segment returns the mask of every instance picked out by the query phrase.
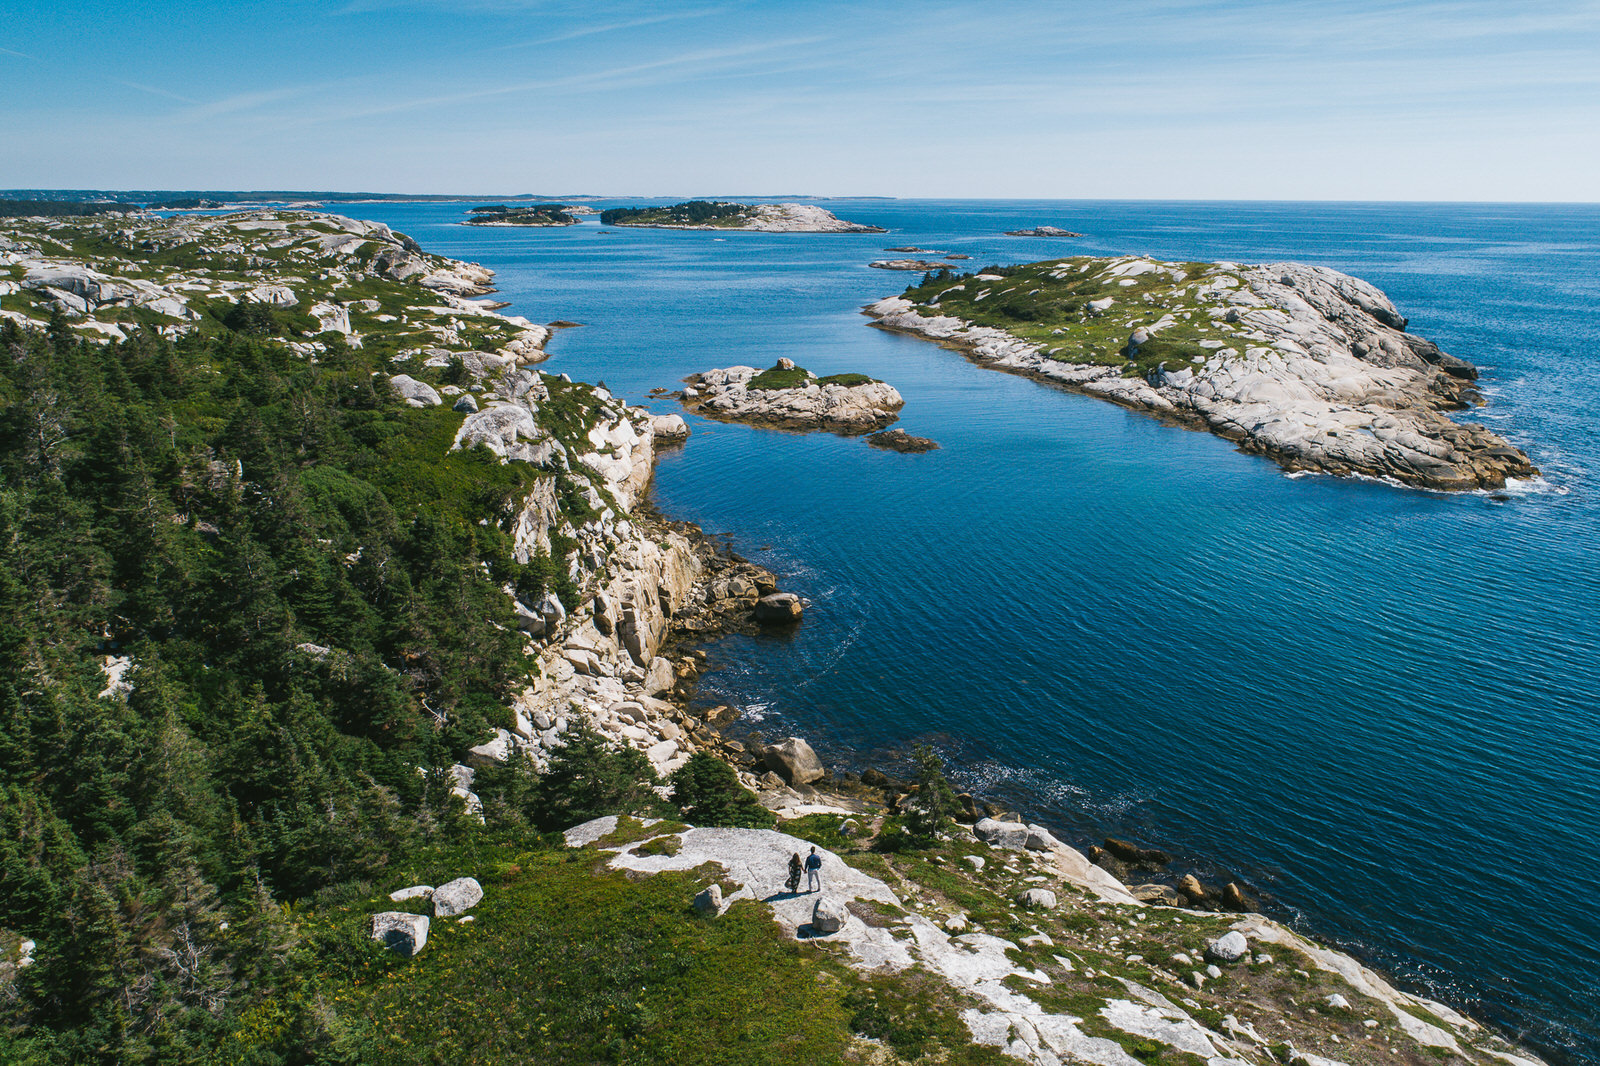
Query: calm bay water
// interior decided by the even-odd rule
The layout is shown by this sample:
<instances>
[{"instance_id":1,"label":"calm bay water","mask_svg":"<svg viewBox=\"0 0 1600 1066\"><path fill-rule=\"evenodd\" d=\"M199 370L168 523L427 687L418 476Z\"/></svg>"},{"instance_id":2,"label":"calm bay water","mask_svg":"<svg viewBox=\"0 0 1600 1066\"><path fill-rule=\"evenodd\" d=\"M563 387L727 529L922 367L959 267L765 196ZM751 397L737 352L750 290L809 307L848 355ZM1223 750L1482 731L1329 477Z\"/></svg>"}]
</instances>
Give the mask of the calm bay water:
<instances>
[{"instance_id":1,"label":"calm bay water","mask_svg":"<svg viewBox=\"0 0 1600 1066\"><path fill-rule=\"evenodd\" d=\"M651 230L462 228L463 204L359 204L345 211L391 224L435 251L491 266L511 313L587 324L559 335L544 369L595 382L664 413L678 404L646 395L703 368L791 359L820 374L859 370L893 383L907 400L899 425L944 446L924 456L879 452L856 440L691 421L694 437L660 461L655 494L662 511L720 533L815 603L793 637L721 641L701 695L746 706L757 729L799 733L844 766L928 739L953 763L959 785L1004 798L1078 842L1116 832L1244 878L1307 929L1345 945L1413 986L1474 1010L1563 1062L1600 1062L1600 866L1600 389L1600 206L824 201L842 217L889 227L888 235L775 235ZM1322 263L1365 278L1388 292L1417 332L1479 365L1488 405L1476 417L1526 449L1547 477L1511 493L1450 496L1317 476L1293 478L1218 439L969 363L952 351L869 328L858 307L900 289L911 277L866 268L887 246L912 245L973 256L958 268L1084 253ZM1084 232L1083 240L1003 238L1001 231L1042 223Z\"/></svg>"}]
</instances>

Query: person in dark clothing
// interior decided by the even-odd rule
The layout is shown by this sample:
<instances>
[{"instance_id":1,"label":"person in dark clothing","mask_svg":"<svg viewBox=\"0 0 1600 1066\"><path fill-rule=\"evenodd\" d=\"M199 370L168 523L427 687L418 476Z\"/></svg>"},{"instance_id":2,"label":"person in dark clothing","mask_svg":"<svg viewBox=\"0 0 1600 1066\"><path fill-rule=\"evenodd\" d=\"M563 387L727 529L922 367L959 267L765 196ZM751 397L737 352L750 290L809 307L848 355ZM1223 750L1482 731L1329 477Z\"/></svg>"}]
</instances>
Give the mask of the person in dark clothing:
<instances>
[{"instance_id":1,"label":"person in dark clothing","mask_svg":"<svg viewBox=\"0 0 1600 1066\"><path fill-rule=\"evenodd\" d=\"M820 890L821 884L820 872L822 865L822 861L816 850L814 845L805 861L805 867L807 875L807 892Z\"/></svg>"},{"instance_id":2,"label":"person in dark clothing","mask_svg":"<svg viewBox=\"0 0 1600 1066\"><path fill-rule=\"evenodd\" d=\"M789 861L786 885L787 891L791 894L798 894L802 871L802 860L798 853L794 853Z\"/></svg>"}]
</instances>

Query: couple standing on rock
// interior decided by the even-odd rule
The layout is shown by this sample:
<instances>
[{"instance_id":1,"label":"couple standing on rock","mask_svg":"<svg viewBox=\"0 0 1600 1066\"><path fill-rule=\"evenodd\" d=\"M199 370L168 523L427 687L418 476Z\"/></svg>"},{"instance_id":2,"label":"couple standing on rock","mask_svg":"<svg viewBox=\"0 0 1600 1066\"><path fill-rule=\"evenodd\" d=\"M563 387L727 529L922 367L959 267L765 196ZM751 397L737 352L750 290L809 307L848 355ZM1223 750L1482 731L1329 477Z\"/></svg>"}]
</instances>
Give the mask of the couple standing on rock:
<instances>
[{"instance_id":1,"label":"couple standing on rock","mask_svg":"<svg viewBox=\"0 0 1600 1066\"><path fill-rule=\"evenodd\" d=\"M787 890L792 894L797 894L803 867L807 877L807 892L820 891L820 873L822 862L814 845L803 864L799 852L793 853L789 862L786 884Z\"/></svg>"}]
</instances>

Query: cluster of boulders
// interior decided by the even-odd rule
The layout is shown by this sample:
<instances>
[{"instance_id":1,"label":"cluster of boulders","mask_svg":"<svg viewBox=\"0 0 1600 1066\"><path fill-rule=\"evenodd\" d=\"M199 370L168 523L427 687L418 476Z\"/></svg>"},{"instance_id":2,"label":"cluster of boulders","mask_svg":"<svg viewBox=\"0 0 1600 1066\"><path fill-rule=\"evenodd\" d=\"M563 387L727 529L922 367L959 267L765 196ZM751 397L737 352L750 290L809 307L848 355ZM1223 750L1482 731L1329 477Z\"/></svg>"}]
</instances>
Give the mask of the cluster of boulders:
<instances>
[{"instance_id":1,"label":"cluster of boulders","mask_svg":"<svg viewBox=\"0 0 1600 1066\"><path fill-rule=\"evenodd\" d=\"M431 915L399 911L385 911L371 917L371 937L402 956L411 957L419 953L427 943L431 921L454 918L459 923L471 922L475 917L466 913L483 898L483 890L478 881L471 877L461 877L439 886L417 885L396 890L389 895L390 900L396 903L414 899L426 899L431 905Z\"/></svg>"},{"instance_id":2,"label":"cluster of boulders","mask_svg":"<svg viewBox=\"0 0 1600 1066\"><path fill-rule=\"evenodd\" d=\"M764 372L754 367L738 366L710 370L690 377L679 398L690 409L706 417L789 428L830 430L846 433L867 432L892 423L905 403L897 390L884 382L869 380L860 384L821 383L813 373L797 368L791 360L781 359L773 369L785 372L799 371L805 378L793 386L777 388L751 387L752 381Z\"/></svg>"},{"instance_id":3,"label":"cluster of boulders","mask_svg":"<svg viewBox=\"0 0 1600 1066\"><path fill-rule=\"evenodd\" d=\"M1193 345L1207 355L1164 362L1146 378L1126 375L1124 366L1057 360L1048 345L1021 339L1006 330L975 325L952 315L925 315L904 297L890 297L865 309L880 325L957 347L982 364L1043 377L1128 406L1185 418L1293 469L1380 476L1406 484L1452 490L1500 487L1510 478L1533 478L1538 472L1523 452L1479 424L1453 422L1443 413L1477 401L1474 367L1405 330L1407 323L1384 294L1369 284L1324 267L1285 263L1254 267L1219 262L1196 281L1182 265L1129 256L1091 262L1063 261L1050 277L1075 284L1098 277L1109 294L1088 304L1096 316L1120 305L1119 289L1155 277L1170 288L1171 309L1154 323L1136 324L1164 306L1153 294L1128 304L1130 356L1167 330L1204 331L1210 335ZM999 275L980 275L974 280L1004 282Z\"/></svg>"}]
</instances>

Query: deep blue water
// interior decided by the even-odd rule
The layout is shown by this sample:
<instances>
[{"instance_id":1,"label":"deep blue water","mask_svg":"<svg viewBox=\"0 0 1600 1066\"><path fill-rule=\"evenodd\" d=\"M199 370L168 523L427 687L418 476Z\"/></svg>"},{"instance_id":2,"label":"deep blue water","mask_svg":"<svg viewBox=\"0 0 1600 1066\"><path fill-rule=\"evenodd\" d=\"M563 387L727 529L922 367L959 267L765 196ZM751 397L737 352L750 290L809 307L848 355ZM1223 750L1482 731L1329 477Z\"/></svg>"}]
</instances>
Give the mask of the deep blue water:
<instances>
[{"instance_id":1,"label":"deep blue water","mask_svg":"<svg viewBox=\"0 0 1600 1066\"><path fill-rule=\"evenodd\" d=\"M457 225L463 206L370 204L345 209L395 225L432 250L492 266L514 314L587 323L558 337L545 370L603 382L630 401L677 410L646 392L710 367L790 358L819 373L862 371L892 382L907 399L900 426L944 445L923 456L878 452L857 440L692 421L693 439L661 460L655 495L664 512L721 533L815 603L793 637L720 642L702 695L745 705L761 730L800 733L845 765L929 739L953 762L959 784L1011 801L1080 842L1114 831L1244 877L1304 926L1567 1061L1600 1061L1600 868L1592 847L1600 832L1600 389L1600 206L840 201L825 202L842 217L889 227L888 235L773 235L654 231L472 229ZM1386 290L1420 333L1481 366L1488 404L1479 417L1529 452L1547 480L1507 496L1436 494L1324 477L1291 477L1219 439L968 363L955 352L870 328L857 309L911 280L864 264L903 243L974 256L968 267L1080 253L1143 253L1172 259L1303 260L1347 270ZM1046 222L1086 233L1080 241L1003 238L1002 230Z\"/></svg>"}]
</instances>

